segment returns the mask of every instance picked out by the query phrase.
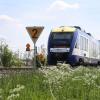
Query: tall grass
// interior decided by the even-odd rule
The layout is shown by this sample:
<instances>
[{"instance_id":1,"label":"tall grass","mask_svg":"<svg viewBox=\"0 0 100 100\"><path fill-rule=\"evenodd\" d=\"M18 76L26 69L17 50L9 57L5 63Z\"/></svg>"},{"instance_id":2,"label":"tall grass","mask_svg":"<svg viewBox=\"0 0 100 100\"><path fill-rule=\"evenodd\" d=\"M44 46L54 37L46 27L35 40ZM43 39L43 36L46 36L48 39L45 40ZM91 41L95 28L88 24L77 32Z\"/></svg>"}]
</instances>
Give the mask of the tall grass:
<instances>
[{"instance_id":1,"label":"tall grass","mask_svg":"<svg viewBox=\"0 0 100 100\"><path fill-rule=\"evenodd\" d=\"M58 66L41 68L38 72L19 74L11 73L13 74L5 75L1 75L0 78L0 100L100 100L100 70L99 68L95 68L89 67L88 68L80 66L79 67L75 69L71 69L69 65L64 65L66 64L61 65L59 64Z\"/></svg>"}]
</instances>

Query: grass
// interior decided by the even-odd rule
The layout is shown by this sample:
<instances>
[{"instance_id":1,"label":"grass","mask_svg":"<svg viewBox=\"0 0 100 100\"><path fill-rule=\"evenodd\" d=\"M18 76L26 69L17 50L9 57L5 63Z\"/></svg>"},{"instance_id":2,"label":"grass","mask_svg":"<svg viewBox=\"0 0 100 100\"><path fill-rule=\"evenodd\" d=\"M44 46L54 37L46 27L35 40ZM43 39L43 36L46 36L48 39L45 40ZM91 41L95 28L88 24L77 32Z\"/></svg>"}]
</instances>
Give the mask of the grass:
<instances>
[{"instance_id":1,"label":"grass","mask_svg":"<svg viewBox=\"0 0 100 100\"><path fill-rule=\"evenodd\" d=\"M0 87L2 90L1 97L2 95L2 100L7 100L8 96L13 95L12 94L16 94L18 93L15 91L16 92L11 94L10 91L11 89L15 89L18 84L25 87L25 88L17 92L20 94L19 97L12 98L11 100L45 100L43 99L48 100L52 100L50 99L51 97L49 91L46 89L49 87L44 84L43 83L43 78L41 74L33 73L29 73L27 74L23 74L17 75L19 74L13 74L6 76L2 76L0 80Z\"/></svg>"},{"instance_id":2,"label":"grass","mask_svg":"<svg viewBox=\"0 0 100 100\"><path fill-rule=\"evenodd\" d=\"M51 68L44 68L40 70L39 71L39 72L32 73L18 74L13 73L8 75L1 75L0 78L0 100L100 100L100 69L98 68L89 68L82 67L82 66L75 69L74 70L72 69L67 65L60 65L57 67Z\"/></svg>"}]
</instances>

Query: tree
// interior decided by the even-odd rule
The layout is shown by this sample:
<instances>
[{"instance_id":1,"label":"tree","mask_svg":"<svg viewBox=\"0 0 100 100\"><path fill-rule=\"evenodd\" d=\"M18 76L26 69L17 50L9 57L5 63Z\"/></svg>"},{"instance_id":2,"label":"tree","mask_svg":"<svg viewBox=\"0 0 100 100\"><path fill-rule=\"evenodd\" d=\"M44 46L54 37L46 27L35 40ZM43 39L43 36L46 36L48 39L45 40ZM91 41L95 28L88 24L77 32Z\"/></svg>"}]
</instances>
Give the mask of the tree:
<instances>
[{"instance_id":1,"label":"tree","mask_svg":"<svg viewBox=\"0 0 100 100\"><path fill-rule=\"evenodd\" d=\"M8 67L15 66L13 67L18 66L16 67L23 65L24 63L22 59L20 58L19 57L19 52L18 50L18 54L12 52L8 47L8 45L7 45L5 40L1 38L0 39L0 65L5 66L3 67Z\"/></svg>"},{"instance_id":2,"label":"tree","mask_svg":"<svg viewBox=\"0 0 100 100\"><path fill-rule=\"evenodd\" d=\"M1 61L3 66L6 67L11 67L12 65L12 53L8 48L8 46L5 46L3 49L1 57Z\"/></svg>"},{"instance_id":3,"label":"tree","mask_svg":"<svg viewBox=\"0 0 100 100\"><path fill-rule=\"evenodd\" d=\"M20 54L17 55L16 53L13 53L11 64L15 67L17 66L18 67L22 67L20 66L25 64L24 63L21 58L20 59L18 55Z\"/></svg>"},{"instance_id":4,"label":"tree","mask_svg":"<svg viewBox=\"0 0 100 100\"><path fill-rule=\"evenodd\" d=\"M4 38L0 38L0 65L2 65L1 57L2 55L3 50L6 45L6 42Z\"/></svg>"}]
</instances>

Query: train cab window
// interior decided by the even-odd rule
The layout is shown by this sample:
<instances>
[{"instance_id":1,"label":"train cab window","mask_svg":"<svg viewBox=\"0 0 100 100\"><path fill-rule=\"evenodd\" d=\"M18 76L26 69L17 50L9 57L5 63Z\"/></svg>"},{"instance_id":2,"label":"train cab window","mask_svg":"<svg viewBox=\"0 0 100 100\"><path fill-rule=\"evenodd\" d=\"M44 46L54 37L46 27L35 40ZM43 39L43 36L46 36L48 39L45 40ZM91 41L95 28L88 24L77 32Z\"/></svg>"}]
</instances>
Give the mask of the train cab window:
<instances>
[{"instance_id":1,"label":"train cab window","mask_svg":"<svg viewBox=\"0 0 100 100\"><path fill-rule=\"evenodd\" d=\"M73 32L53 32L52 35L52 44L55 45L64 45L68 47L71 45L72 40L73 36Z\"/></svg>"},{"instance_id":2,"label":"train cab window","mask_svg":"<svg viewBox=\"0 0 100 100\"><path fill-rule=\"evenodd\" d=\"M54 33L53 34L53 39L72 39L72 34L73 36L72 32L56 32Z\"/></svg>"}]
</instances>

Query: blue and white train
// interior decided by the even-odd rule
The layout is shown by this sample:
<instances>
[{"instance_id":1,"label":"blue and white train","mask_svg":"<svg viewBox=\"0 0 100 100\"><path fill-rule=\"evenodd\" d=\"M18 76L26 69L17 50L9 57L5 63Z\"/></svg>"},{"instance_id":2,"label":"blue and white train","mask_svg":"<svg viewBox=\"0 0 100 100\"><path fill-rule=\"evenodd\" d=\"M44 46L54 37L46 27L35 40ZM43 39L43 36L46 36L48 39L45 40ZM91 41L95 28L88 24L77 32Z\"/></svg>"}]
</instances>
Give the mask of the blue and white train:
<instances>
[{"instance_id":1,"label":"blue and white train","mask_svg":"<svg viewBox=\"0 0 100 100\"><path fill-rule=\"evenodd\" d=\"M55 65L60 61L68 63L72 65L83 64L100 64L100 41L93 38L93 36L89 33L87 33L84 31L78 26L60 26L62 27L53 28L51 31L50 36L49 34L48 45L48 53L47 57L48 65Z\"/></svg>"}]
</instances>

